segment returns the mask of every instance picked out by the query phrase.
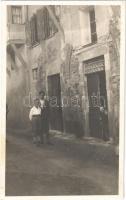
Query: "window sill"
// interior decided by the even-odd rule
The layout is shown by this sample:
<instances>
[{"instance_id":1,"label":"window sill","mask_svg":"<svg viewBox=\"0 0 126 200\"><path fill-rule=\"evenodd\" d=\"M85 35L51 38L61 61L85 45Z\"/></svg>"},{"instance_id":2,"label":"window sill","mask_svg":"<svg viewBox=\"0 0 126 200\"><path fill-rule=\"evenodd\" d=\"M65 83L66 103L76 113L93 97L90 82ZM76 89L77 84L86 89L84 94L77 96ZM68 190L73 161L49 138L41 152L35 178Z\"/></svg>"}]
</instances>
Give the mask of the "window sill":
<instances>
[{"instance_id":1,"label":"window sill","mask_svg":"<svg viewBox=\"0 0 126 200\"><path fill-rule=\"evenodd\" d=\"M97 45L97 40L96 42L92 42L88 44L83 46L83 48L84 48L95 45L96 43Z\"/></svg>"},{"instance_id":2,"label":"window sill","mask_svg":"<svg viewBox=\"0 0 126 200\"><path fill-rule=\"evenodd\" d=\"M28 47L33 48L39 45L41 43L37 42Z\"/></svg>"},{"instance_id":3,"label":"window sill","mask_svg":"<svg viewBox=\"0 0 126 200\"><path fill-rule=\"evenodd\" d=\"M85 48L92 46L96 44L97 44L97 40L96 42L92 42L88 44L84 45L81 46L74 49L73 51L78 51Z\"/></svg>"},{"instance_id":4,"label":"window sill","mask_svg":"<svg viewBox=\"0 0 126 200\"><path fill-rule=\"evenodd\" d=\"M33 48L37 46L40 45L40 42L35 42L35 43L29 46L26 47ZM54 37L58 32L58 31L54 33L54 34L43 40L41 41L45 41L50 39Z\"/></svg>"},{"instance_id":5,"label":"window sill","mask_svg":"<svg viewBox=\"0 0 126 200\"><path fill-rule=\"evenodd\" d=\"M46 40L53 38L58 32L58 31L54 33L50 36L45 39Z\"/></svg>"}]
</instances>

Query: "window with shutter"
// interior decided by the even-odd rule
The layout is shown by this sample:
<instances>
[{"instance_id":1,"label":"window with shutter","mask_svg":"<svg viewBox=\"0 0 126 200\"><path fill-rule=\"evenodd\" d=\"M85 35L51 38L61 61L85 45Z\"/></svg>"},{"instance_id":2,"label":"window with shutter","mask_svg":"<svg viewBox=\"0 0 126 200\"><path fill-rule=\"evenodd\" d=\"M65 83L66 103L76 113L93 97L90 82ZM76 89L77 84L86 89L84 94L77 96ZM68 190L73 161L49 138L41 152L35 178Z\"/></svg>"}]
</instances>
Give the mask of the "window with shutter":
<instances>
[{"instance_id":1,"label":"window with shutter","mask_svg":"<svg viewBox=\"0 0 126 200\"><path fill-rule=\"evenodd\" d=\"M43 8L37 11L37 13L32 16L30 21L26 22L25 31L26 29L26 44L29 46L33 46L35 45L42 40L45 40L53 36L58 30L50 16L46 7ZM52 8L54 15L55 13L55 7L53 6L51 6L51 10Z\"/></svg>"},{"instance_id":2,"label":"window with shutter","mask_svg":"<svg viewBox=\"0 0 126 200\"><path fill-rule=\"evenodd\" d=\"M50 37L53 36L57 31L58 33L58 30L53 21L49 16L49 25L50 33ZM56 16L55 12L55 6L51 6L52 11L55 16ZM58 17L56 17L56 18L57 18Z\"/></svg>"},{"instance_id":3,"label":"window with shutter","mask_svg":"<svg viewBox=\"0 0 126 200\"><path fill-rule=\"evenodd\" d=\"M44 15L44 8L43 8L39 10L38 10L36 14L37 22L37 28L38 40L41 41L41 40L45 40L46 36L45 38L45 30Z\"/></svg>"},{"instance_id":4,"label":"window with shutter","mask_svg":"<svg viewBox=\"0 0 126 200\"><path fill-rule=\"evenodd\" d=\"M37 23L38 37L39 41L42 40L43 40L47 39L51 37L57 32L58 32L58 30L50 16L46 7L43 8L37 11ZM52 9L55 15L55 7L51 6Z\"/></svg>"}]
</instances>

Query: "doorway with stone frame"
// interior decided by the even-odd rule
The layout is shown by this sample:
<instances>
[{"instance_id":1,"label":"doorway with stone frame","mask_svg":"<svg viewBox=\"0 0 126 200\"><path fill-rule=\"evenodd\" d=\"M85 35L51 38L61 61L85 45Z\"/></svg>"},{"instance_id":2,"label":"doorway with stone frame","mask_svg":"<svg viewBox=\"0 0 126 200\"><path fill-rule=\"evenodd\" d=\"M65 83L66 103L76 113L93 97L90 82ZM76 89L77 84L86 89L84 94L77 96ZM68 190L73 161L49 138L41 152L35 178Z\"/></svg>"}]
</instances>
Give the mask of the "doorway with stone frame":
<instances>
[{"instance_id":1,"label":"doorway with stone frame","mask_svg":"<svg viewBox=\"0 0 126 200\"><path fill-rule=\"evenodd\" d=\"M95 58L94 58L84 62L84 70L85 82L87 89L88 105L87 103L88 108L88 112L86 117L88 122L89 131L89 135L92 137L104 139L105 138L109 138L108 118L108 113L106 116L106 120L104 121L102 120L101 122L101 108L105 108L106 110L108 109L107 102L106 80L104 61L104 56L100 56Z\"/></svg>"}]
</instances>

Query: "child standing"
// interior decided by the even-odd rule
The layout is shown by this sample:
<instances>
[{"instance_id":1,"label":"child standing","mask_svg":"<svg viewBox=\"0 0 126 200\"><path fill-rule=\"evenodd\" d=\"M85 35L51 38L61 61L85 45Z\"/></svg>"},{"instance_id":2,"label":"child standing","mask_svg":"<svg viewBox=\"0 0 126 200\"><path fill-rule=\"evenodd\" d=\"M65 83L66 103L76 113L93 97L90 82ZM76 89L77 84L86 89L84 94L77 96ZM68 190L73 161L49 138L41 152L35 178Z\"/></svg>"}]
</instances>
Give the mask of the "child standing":
<instances>
[{"instance_id":1,"label":"child standing","mask_svg":"<svg viewBox=\"0 0 126 200\"><path fill-rule=\"evenodd\" d=\"M40 143L40 139L41 123L41 111L39 98L38 100L37 97L34 101L34 105L31 109L29 114L29 118L32 123L33 140L33 143L37 145Z\"/></svg>"}]
</instances>

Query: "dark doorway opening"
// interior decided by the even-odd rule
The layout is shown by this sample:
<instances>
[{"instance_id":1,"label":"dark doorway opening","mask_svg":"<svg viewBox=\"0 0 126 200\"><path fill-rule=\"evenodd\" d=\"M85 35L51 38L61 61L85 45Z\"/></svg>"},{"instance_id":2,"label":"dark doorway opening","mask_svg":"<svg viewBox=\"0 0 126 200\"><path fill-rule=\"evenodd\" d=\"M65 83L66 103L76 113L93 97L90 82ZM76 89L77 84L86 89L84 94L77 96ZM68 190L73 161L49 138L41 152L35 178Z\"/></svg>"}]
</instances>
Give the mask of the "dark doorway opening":
<instances>
[{"instance_id":1,"label":"dark doorway opening","mask_svg":"<svg viewBox=\"0 0 126 200\"><path fill-rule=\"evenodd\" d=\"M48 76L48 91L50 106L50 128L53 130L63 131L63 121L62 112L61 95L61 91L60 78L60 74L56 74L54 75Z\"/></svg>"},{"instance_id":2,"label":"dark doorway opening","mask_svg":"<svg viewBox=\"0 0 126 200\"><path fill-rule=\"evenodd\" d=\"M101 112L101 108L105 108L107 111L107 99L106 84L105 71L103 70L95 73L91 73L87 75L87 86L88 90L89 106L89 123L90 135L93 137L101 138L104 139L109 137L108 122L108 114L104 117Z\"/></svg>"}]
</instances>

